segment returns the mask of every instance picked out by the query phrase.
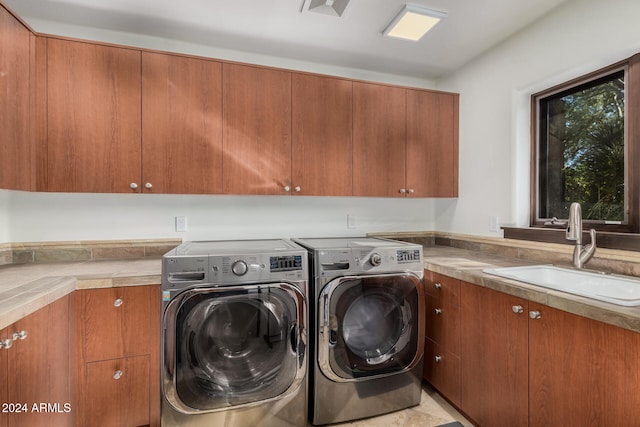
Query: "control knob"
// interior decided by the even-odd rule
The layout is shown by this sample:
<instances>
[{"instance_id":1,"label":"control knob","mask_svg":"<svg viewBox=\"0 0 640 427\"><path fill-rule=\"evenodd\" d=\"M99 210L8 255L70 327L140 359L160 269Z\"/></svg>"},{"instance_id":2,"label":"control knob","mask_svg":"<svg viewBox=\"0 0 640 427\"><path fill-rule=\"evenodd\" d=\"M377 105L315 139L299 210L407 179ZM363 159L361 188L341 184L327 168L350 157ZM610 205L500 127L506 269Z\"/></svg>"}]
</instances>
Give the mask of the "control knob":
<instances>
[{"instance_id":1,"label":"control knob","mask_svg":"<svg viewBox=\"0 0 640 427\"><path fill-rule=\"evenodd\" d=\"M375 267L380 266L382 262L382 257L377 253L373 253L369 259L369 263L373 266Z\"/></svg>"},{"instance_id":2,"label":"control knob","mask_svg":"<svg viewBox=\"0 0 640 427\"><path fill-rule=\"evenodd\" d=\"M245 261L239 260L240 261L235 261L232 265L232 272L237 276L242 276L247 273L248 269L248 267Z\"/></svg>"}]
</instances>

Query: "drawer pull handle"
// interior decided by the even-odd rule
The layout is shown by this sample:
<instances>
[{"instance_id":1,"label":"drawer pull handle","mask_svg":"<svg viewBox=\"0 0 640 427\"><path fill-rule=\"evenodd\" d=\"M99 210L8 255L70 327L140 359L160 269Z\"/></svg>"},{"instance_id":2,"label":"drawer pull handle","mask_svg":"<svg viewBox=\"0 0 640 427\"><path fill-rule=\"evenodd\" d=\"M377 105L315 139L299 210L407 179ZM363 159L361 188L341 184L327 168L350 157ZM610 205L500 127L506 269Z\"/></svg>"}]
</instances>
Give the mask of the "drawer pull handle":
<instances>
[{"instance_id":1,"label":"drawer pull handle","mask_svg":"<svg viewBox=\"0 0 640 427\"><path fill-rule=\"evenodd\" d=\"M115 380L118 380L123 376L123 372L120 370L116 370L113 376L114 381Z\"/></svg>"},{"instance_id":2,"label":"drawer pull handle","mask_svg":"<svg viewBox=\"0 0 640 427\"><path fill-rule=\"evenodd\" d=\"M14 341L19 339L22 340L26 339L28 334L27 331L23 330L22 331L16 332L13 333L13 339Z\"/></svg>"},{"instance_id":3,"label":"drawer pull handle","mask_svg":"<svg viewBox=\"0 0 640 427\"><path fill-rule=\"evenodd\" d=\"M542 317L540 312L538 311L530 311L529 313L529 317L534 320L539 319Z\"/></svg>"},{"instance_id":4,"label":"drawer pull handle","mask_svg":"<svg viewBox=\"0 0 640 427\"><path fill-rule=\"evenodd\" d=\"M435 310L434 308L434 313L435 315L439 315L442 314L442 309L438 308L436 308Z\"/></svg>"},{"instance_id":5,"label":"drawer pull handle","mask_svg":"<svg viewBox=\"0 0 640 427\"><path fill-rule=\"evenodd\" d=\"M513 307L512 305L512 310L515 314L519 314L524 312L524 308L520 305L514 305Z\"/></svg>"},{"instance_id":6,"label":"drawer pull handle","mask_svg":"<svg viewBox=\"0 0 640 427\"><path fill-rule=\"evenodd\" d=\"M435 363L440 363L442 360L442 356L438 355L437 354L434 358Z\"/></svg>"},{"instance_id":7,"label":"drawer pull handle","mask_svg":"<svg viewBox=\"0 0 640 427\"><path fill-rule=\"evenodd\" d=\"M115 300L113 304L115 307L119 307L123 304L123 300L119 298Z\"/></svg>"},{"instance_id":8,"label":"drawer pull handle","mask_svg":"<svg viewBox=\"0 0 640 427\"><path fill-rule=\"evenodd\" d=\"M436 289L440 289L442 288L442 284L438 282L436 282L435 284L434 282L434 286Z\"/></svg>"}]
</instances>

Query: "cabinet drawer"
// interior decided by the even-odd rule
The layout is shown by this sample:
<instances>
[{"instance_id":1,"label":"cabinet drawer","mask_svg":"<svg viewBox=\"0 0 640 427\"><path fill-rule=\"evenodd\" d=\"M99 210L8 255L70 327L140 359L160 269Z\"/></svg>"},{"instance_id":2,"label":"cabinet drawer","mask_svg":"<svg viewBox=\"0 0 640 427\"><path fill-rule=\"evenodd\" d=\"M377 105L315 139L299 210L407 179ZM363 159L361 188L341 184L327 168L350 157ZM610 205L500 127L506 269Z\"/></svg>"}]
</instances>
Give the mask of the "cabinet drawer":
<instances>
[{"instance_id":1,"label":"cabinet drawer","mask_svg":"<svg viewBox=\"0 0 640 427\"><path fill-rule=\"evenodd\" d=\"M133 286L126 287L84 290L79 291L76 323L79 328L84 362L91 362L140 355L149 354L157 341L158 337L151 335L156 333L160 320L155 318L160 301L156 286Z\"/></svg>"},{"instance_id":2,"label":"cabinet drawer","mask_svg":"<svg viewBox=\"0 0 640 427\"><path fill-rule=\"evenodd\" d=\"M431 295L437 298L441 298L452 304L459 305L460 303L460 280L437 273L425 270L425 275L424 279L425 287L425 292L427 295Z\"/></svg>"},{"instance_id":3,"label":"cabinet drawer","mask_svg":"<svg viewBox=\"0 0 640 427\"><path fill-rule=\"evenodd\" d=\"M433 297L427 294L425 307L426 311L426 317L425 333L426 337L432 340L445 348L450 352L459 355L460 351L460 306L447 302L446 299Z\"/></svg>"},{"instance_id":4,"label":"cabinet drawer","mask_svg":"<svg viewBox=\"0 0 640 427\"><path fill-rule=\"evenodd\" d=\"M85 418L85 425L116 426L138 426L150 424L150 356L135 357L88 363L86 368L87 386Z\"/></svg>"},{"instance_id":5,"label":"cabinet drawer","mask_svg":"<svg viewBox=\"0 0 640 427\"><path fill-rule=\"evenodd\" d=\"M461 386L460 363L460 357L447 351L441 346L426 338L425 343L424 368L423 375L425 379L443 395L454 404L459 405L460 401Z\"/></svg>"}]
</instances>

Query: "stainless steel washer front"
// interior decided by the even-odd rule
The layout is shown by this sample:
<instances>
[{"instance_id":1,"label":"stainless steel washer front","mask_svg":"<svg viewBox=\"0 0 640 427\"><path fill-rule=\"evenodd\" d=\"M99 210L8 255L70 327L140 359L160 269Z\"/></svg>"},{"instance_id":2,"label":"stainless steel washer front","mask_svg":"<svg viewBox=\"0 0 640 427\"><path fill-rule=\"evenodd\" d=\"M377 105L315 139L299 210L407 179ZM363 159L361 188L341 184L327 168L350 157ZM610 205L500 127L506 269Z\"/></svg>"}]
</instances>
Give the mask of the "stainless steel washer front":
<instances>
[{"instance_id":1,"label":"stainless steel washer front","mask_svg":"<svg viewBox=\"0 0 640 427\"><path fill-rule=\"evenodd\" d=\"M162 423L166 426L199 426L222 425L236 427L249 425L264 426L305 426L307 418L307 270L306 252L290 241L205 242L190 242L165 255L163 264L162 371Z\"/></svg>"},{"instance_id":2,"label":"stainless steel washer front","mask_svg":"<svg viewBox=\"0 0 640 427\"><path fill-rule=\"evenodd\" d=\"M420 403L424 344L424 298L422 282L423 272L422 246L407 243L373 238L293 239L309 250L311 274L310 307L311 311L310 414L312 423L318 425L335 423L382 414L415 405Z\"/></svg>"}]
</instances>

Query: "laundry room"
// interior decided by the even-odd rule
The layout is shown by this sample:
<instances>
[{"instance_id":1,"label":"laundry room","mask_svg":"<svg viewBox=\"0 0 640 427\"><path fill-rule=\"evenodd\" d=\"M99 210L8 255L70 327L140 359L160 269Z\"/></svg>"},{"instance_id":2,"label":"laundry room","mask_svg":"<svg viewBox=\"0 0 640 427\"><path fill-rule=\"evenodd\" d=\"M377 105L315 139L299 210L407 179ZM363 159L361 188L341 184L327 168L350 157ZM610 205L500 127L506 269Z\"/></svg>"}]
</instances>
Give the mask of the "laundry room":
<instances>
[{"instance_id":1,"label":"laundry room","mask_svg":"<svg viewBox=\"0 0 640 427\"><path fill-rule=\"evenodd\" d=\"M628 425L627 419L640 419L640 307L640 139L636 135L640 121L640 3L634 0L444 1L321 0L209 2L48 0L0 0L0 357L0 425L120 426L227 425L232 426L471 426ZM405 23L428 25L415 35L403 33Z\"/></svg>"}]
</instances>

